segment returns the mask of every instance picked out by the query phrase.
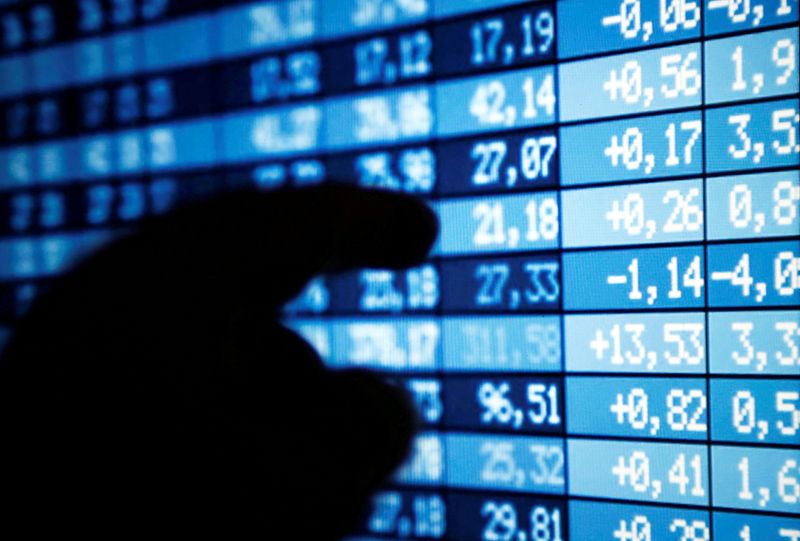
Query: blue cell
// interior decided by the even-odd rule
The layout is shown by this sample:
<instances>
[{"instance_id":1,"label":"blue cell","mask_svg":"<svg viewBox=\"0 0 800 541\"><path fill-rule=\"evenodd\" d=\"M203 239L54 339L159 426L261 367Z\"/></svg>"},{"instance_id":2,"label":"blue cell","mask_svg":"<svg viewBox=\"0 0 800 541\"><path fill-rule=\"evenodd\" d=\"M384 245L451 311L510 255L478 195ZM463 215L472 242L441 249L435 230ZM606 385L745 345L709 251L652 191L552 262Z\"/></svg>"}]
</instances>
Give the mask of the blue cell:
<instances>
[{"instance_id":1,"label":"blue cell","mask_svg":"<svg viewBox=\"0 0 800 541\"><path fill-rule=\"evenodd\" d=\"M142 40L144 44L144 65L147 70L155 70L172 69L188 65L192 65L210 61L214 54L214 44L215 28L212 24L212 20L207 16L195 16L159 25L147 27L142 30Z\"/></svg>"},{"instance_id":2,"label":"blue cell","mask_svg":"<svg viewBox=\"0 0 800 541\"><path fill-rule=\"evenodd\" d=\"M712 245L708 247L708 302L711 307L763 306L783 306L800 304L800 241L784 241L767 243Z\"/></svg>"},{"instance_id":3,"label":"blue cell","mask_svg":"<svg viewBox=\"0 0 800 541\"><path fill-rule=\"evenodd\" d=\"M532 255L493 259L446 261L442 264L442 278L441 282L442 306L445 310L495 312L504 310L519 311L553 311L559 308L562 294L560 264L558 257L551 255Z\"/></svg>"},{"instance_id":4,"label":"blue cell","mask_svg":"<svg viewBox=\"0 0 800 541\"><path fill-rule=\"evenodd\" d=\"M219 54L223 57L228 57L244 55L249 53L291 46L309 42L317 36L318 16L316 12L317 1L303 2L267 1L221 10L218 15L214 25L219 33Z\"/></svg>"},{"instance_id":5,"label":"blue cell","mask_svg":"<svg viewBox=\"0 0 800 541\"><path fill-rule=\"evenodd\" d=\"M464 376L451 375L443 379L443 425L453 429L477 430L482 429L494 429L510 432L534 432L540 434L551 434L564 433L564 419L563 378L559 376L530 375L504 375L482 376L478 375Z\"/></svg>"},{"instance_id":6,"label":"blue cell","mask_svg":"<svg viewBox=\"0 0 800 541\"><path fill-rule=\"evenodd\" d=\"M567 378L566 389L567 432L572 435L617 436L625 437L700 440L706 440L708 429L708 402L705 379L659 379L592 377L571 376Z\"/></svg>"},{"instance_id":7,"label":"blue cell","mask_svg":"<svg viewBox=\"0 0 800 541\"><path fill-rule=\"evenodd\" d=\"M67 86L71 83L72 59L69 49L61 47L54 47L31 53L28 61L31 69L34 89L39 92L45 93Z\"/></svg>"},{"instance_id":8,"label":"blue cell","mask_svg":"<svg viewBox=\"0 0 800 541\"><path fill-rule=\"evenodd\" d=\"M705 21L705 34L710 35L740 31L752 31L776 25L798 21L798 5L797 0L752 0L748 1L736 0L708 0L704 13Z\"/></svg>"},{"instance_id":9,"label":"blue cell","mask_svg":"<svg viewBox=\"0 0 800 541\"><path fill-rule=\"evenodd\" d=\"M74 84L90 84L110 76L111 72L110 65L109 40L105 38L93 38L77 41L70 48L72 59L72 80ZM142 36L141 32L137 30L138 36Z\"/></svg>"},{"instance_id":10,"label":"blue cell","mask_svg":"<svg viewBox=\"0 0 800 541\"><path fill-rule=\"evenodd\" d=\"M30 64L26 56L20 55L16 55L0 59L0 98L6 98L18 96L32 90L29 70Z\"/></svg>"},{"instance_id":11,"label":"blue cell","mask_svg":"<svg viewBox=\"0 0 800 541\"><path fill-rule=\"evenodd\" d=\"M713 512L713 531L715 539L752 539L756 536L761 541L790 541L800 538L800 519L787 517L724 512Z\"/></svg>"},{"instance_id":12,"label":"blue cell","mask_svg":"<svg viewBox=\"0 0 800 541\"><path fill-rule=\"evenodd\" d=\"M158 125L147 130L145 134L147 153L147 165L151 171L157 171L186 168L195 168L212 165L223 158L217 155L216 136L217 122L213 119L202 119L180 122L168 125Z\"/></svg>"},{"instance_id":13,"label":"blue cell","mask_svg":"<svg viewBox=\"0 0 800 541\"><path fill-rule=\"evenodd\" d=\"M711 417L715 420L710 432L714 441L727 441L756 443L772 443L794 445L800 444L800 381L794 380L783 381L775 380L764 381L745 379L712 379L710 388L711 398Z\"/></svg>"},{"instance_id":14,"label":"blue cell","mask_svg":"<svg viewBox=\"0 0 800 541\"><path fill-rule=\"evenodd\" d=\"M612 182L703 174L703 123L700 111L684 113L613 121L561 128L560 139L561 174L563 185L575 185L602 182Z\"/></svg>"},{"instance_id":15,"label":"blue cell","mask_svg":"<svg viewBox=\"0 0 800 541\"><path fill-rule=\"evenodd\" d=\"M378 0L365 2L357 0L324 0L319 3L321 8L322 36L326 38L332 38L369 32L376 32L386 29L404 25L424 23L430 14L432 0L416 0L411 2L400 0Z\"/></svg>"},{"instance_id":16,"label":"blue cell","mask_svg":"<svg viewBox=\"0 0 800 541\"><path fill-rule=\"evenodd\" d=\"M704 306L705 284L704 280L703 249L699 247L690 247L567 253L563 254L564 308L568 310L655 309L670 307L693 308Z\"/></svg>"},{"instance_id":17,"label":"blue cell","mask_svg":"<svg viewBox=\"0 0 800 541\"><path fill-rule=\"evenodd\" d=\"M527 0L429 0L433 5L433 18L440 19L463 14L480 11L485 11L523 3Z\"/></svg>"},{"instance_id":18,"label":"blue cell","mask_svg":"<svg viewBox=\"0 0 800 541\"><path fill-rule=\"evenodd\" d=\"M653 46L673 41L699 38L701 27L701 2L685 2L681 0L644 0L637 2L621 2L617 0L571 0L558 2L559 58L565 58L645 46ZM586 39L589 31L590 39Z\"/></svg>"},{"instance_id":19,"label":"blue cell","mask_svg":"<svg viewBox=\"0 0 800 541\"><path fill-rule=\"evenodd\" d=\"M706 141L707 171L712 172L721 172L772 167L800 166L800 138L798 138L798 127L800 123L800 103L796 99L710 109L706 113Z\"/></svg>"},{"instance_id":20,"label":"blue cell","mask_svg":"<svg viewBox=\"0 0 800 541\"><path fill-rule=\"evenodd\" d=\"M657 541L674 541L678 535L687 539L710 539L710 524L708 512L682 508L656 507L645 507L637 505L601 503L576 500L572 500L569 505L570 539L579 540L621 539ZM735 539L731 536L724 539Z\"/></svg>"}]
</instances>

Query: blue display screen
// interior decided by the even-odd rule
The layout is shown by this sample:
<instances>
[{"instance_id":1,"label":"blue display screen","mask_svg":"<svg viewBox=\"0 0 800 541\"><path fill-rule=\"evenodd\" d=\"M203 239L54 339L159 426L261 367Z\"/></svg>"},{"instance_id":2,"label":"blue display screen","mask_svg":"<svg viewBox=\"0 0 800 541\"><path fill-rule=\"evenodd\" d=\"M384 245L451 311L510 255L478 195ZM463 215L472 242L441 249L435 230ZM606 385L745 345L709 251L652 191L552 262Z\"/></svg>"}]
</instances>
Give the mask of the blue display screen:
<instances>
[{"instance_id":1,"label":"blue display screen","mask_svg":"<svg viewBox=\"0 0 800 541\"><path fill-rule=\"evenodd\" d=\"M315 279L287 311L287 324L310 341L332 368L370 367L410 392L424 424L408 461L376 498L354 540L439 539L458 541L800 541L800 41L797 0L275 0L7 0L0 3L0 322L5 336L43 286L78 258L149 216L165 213L180 203L243 187L267 190L337 181L419 195L427 199L441 220L441 234L427 263L405 271L368 270Z\"/></svg>"}]
</instances>

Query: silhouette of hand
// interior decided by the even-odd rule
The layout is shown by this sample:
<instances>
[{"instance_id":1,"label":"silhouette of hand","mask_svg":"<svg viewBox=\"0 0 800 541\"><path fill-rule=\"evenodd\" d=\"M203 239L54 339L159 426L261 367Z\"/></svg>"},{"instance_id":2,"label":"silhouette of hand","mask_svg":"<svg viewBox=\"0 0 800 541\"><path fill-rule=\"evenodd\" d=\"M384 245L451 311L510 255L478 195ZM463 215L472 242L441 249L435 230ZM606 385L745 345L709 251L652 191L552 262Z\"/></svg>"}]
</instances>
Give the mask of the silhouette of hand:
<instances>
[{"instance_id":1,"label":"silhouette of hand","mask_svg":"<svg viewBox=\"0 0 800 541\"><path fill-rule=\"evenodd\" d=\"M0 425L4 458L0 465L5 525L23 524L30 533L75 531L87 536L120 532L224 535L226 539L251 534L285 540L332 540L346 533L361 515L369 496L406 456L416 423L404 394L363 371L327 371L309 345L278 322L280 307L296 295L313 275L365 266L399 268L419 263L426 255L438 231L435 217L423 203L405 196L332 186L267 194L246 191L187 207L151 222L81 262L36 301L9 344L0 367Z\"/></svg>"}]
</instances>

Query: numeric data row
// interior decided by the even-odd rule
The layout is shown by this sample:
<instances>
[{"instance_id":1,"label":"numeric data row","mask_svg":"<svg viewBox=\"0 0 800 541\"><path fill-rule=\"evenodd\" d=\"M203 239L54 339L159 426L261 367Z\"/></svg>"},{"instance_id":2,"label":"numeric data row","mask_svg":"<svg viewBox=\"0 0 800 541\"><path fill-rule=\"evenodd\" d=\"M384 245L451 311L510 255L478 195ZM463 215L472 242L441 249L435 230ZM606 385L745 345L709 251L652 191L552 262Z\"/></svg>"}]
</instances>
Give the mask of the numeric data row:
<instances>
[{"instance_id":1,"label":"numeric data row","mask_svg":"<svg viewBox=\"0 0 800 541\"><path fill-rule=\"evenodd\" d=\"M324 319L290 318L287 323L313 344L330 365L338 367L364 367L400 374L404 372L431 374L439 372L529 374L533 373L638 374L680 374L702 378L705 374L749 376L800 376L800 311L709 312L708 318L701 312L525 316L433 317L386 318L374 317ZM322 295L315 285L314 295Z\"/></svg>"},{"instance_id":2,"label":"numeric data row","mask_svg":"<svg viewBox=\"0 0 800 541\"><path fill-rule=\"evenodd\" d=\"M529 494L582 496L594 498L721 507L732 509L794 513L800 508L800 452L794 449L711 446L700 444L682 444L579 439L567 438L489 435L427 432L417 436L409 462L396 474L396 481L405 485L513 492Z\"/></svg>"},{"instance_id":3,"label":"numeric data row","mask_svg":"<svg viewBox=\"0 0 800 541\"><path fill-rule=\"evenodd\" d=\"M429 489L410 489L395 487L380 492L372 499L369 512L358 534L346 541L377 541L381 539L457 539L461 541L556 541L589 539L603 541L626 539L654 541L710 541L712 534L719 539L778 541L794 541L800 537L800 520L792 517L735 512L711 511L683 507L651 506L574 499L567 503L557 497L469 491L448 491L446 497Z\"/></svg>"}]
</instances>

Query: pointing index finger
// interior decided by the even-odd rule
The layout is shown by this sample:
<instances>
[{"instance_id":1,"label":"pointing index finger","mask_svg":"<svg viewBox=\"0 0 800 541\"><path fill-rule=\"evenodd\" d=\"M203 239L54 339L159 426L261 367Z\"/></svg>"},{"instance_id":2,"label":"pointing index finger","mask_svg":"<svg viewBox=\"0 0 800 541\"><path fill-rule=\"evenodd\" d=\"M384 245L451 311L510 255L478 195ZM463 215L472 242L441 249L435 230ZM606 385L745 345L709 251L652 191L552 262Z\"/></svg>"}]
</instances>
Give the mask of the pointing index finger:
<instances>
[{"instance_id":1,"label":"pointing index finger","mask_svg":"<svg viewBox=\"0 0 800 541\"><path fill-rule=\"evenodd\" d=\"M200 288L209 295L218 294L232 299L254 297L261 303L276 307L296 295L313 276L324 271L339 271L359 267L404 268L420 262L426 257L438 233L438 220L424 201L406 195L339 185L317 187L268 193L247 191L226 195L210 201L184 208L165 218L151 222L129 240L126 247L119 247L117 266L130 272L131 268L158 262L159 278L171 280L179 288Z\"/></svg>"}]
</instances>

